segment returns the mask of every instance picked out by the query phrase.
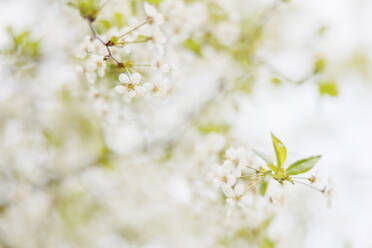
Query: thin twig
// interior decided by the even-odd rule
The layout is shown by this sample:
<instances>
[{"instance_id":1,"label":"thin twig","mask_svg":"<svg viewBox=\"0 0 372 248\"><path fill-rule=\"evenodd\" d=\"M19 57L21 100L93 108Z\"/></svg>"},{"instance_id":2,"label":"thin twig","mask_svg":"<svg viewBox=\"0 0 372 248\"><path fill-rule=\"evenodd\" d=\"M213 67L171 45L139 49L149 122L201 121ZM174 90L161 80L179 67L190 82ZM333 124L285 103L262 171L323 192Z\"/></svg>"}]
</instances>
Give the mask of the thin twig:
<instances>
[{"instance_id":1,"label":"thin twig","mask_svg":"<svg viewBox=\"0 0 372 248\"><path fill-rule=\"evenodd\" d=\"M144 22L135 27L123 34L119 36L118 35L118 39L122 38L136 30L148 23L148 20L145 20Z\"/></svg>"},{"instance_id":2,"label":"thin twig","mask_svg":"<svg viewBox=\"0 0 372 248\"><path fill-rule=\"evenodd\" d=\"M113 56L109 46L102 38L98 36L96 31L93 26L93 23L90 21L88 21L89 26L91 31L93 35L93 38L98 40L98 41L104 45L108 53L108 57L114 61L117 65L123 65L123 63L122 63Z\"/></svg>"},{"instance_id":3,"label":"thin twig","mask_svg":"<svg viewBox=\"0 0 372 248\"><path fill-rule=\"evenodd\" d=\"M294 182L299 183L306 186L311 188L315 190L320 192L321 194L322 192L322 190L315 187L313 185L307 184L301 181L295 180L293 180Z\"/></svg>"}]
</instances>

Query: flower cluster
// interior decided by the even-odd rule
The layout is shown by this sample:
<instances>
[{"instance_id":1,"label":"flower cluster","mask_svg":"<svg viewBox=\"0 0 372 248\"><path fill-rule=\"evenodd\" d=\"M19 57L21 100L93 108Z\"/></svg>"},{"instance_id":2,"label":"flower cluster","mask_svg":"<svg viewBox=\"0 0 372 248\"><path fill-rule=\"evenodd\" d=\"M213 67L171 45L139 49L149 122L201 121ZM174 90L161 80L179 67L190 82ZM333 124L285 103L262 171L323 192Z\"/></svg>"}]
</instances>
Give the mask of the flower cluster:
<instances>
[{"instance_id":1,"label":"flower cluster","mask_svg":"<svg viewBox=\"0 0 372 248\"><path fill-rule=\"evenodd\" d=\"M169 91L170 87L168 77L171 70L171 66L165 62L164 56L165 52L164 46L167 40L160 28L164 21L163 15L157 11L157 9L146 1L144 4L144 20L138 22L135 17L130 21L133 25L124 26L120 28L116 27L112 27L99 34L95 26L96 20L88 19L89 24L92 34L86 37L76 52L76 56L83 61L83 65L79 67L79 71L83 73L88 82L94 86L98 79L111 82L113 80L117 82L114 88L117 94L124 95L127 100L144 96L149 93L153 93L163 95Z\"/></svg>"},{"instance_id":2,"label":"flower cluster","mask_svg":"<svg viewBox=\"0 0 372 248\"><path fill-rule=\"evenodd\" d=\"M3 77L0 106L0 231L0 247L25 247L25 241L33 247L270 247L276 237L269 237L266 231L276 202L280 202L284 185L301 184L317 188L318 178L299 174L309 172L321 156L314 156L291 163L286 163L286 150L283 144L273 136L276 161L252 149L232 145L247 143L240 134L240 105L244 106L242 91L249 94L251 81L263 82L253 76L266 72L256 61L259 40L264 37L262 19L251 12L261 13L261 6L272 8L261 1L236 0L232 1L218 0L192 1L188 0L151 0L154 6L142 0L69 0L70 5L78 9L82 18L76 18L78 25L70 25L78 11L70 8L65 12L58 10L59 22L67 22L67 30L57 30L47 21L57 15L43 15L43 23L49 27L46 38L57 39L58 35L69 36L82 42L71 44L70 39L59 39L63 44L61 54L73 53L78 60L66 60L50 63L47 59L55 56L55 49L39 50L39 43L48 46L55 43L35 41L29 33L11 33L14 45L9 54L28 60L18 68L40 62L41 73L20 82ZM331 195L331 188L320 188L325 195ZM72 62L79 71L70 70ZM58 9L58 4L45 6Z\"/></svg>"},{"instance_id":3,"label":"flower cluster","mask_svg":"<svg viewBox=\"0 0 372 248\"><path fill-rule=\"evenodd\" d=\"M256 178L256 171L258 171L257 165L254 160L253 154L250 153L243 147L236 148L230 147L225 154L226 159L222 165L217 166L216 173L215 184L219 186L227 198L226 202L231 206L236 206L245 207L252 203L252 193L255 189L256 181L260 178ZM248 184L245 179L249 179Z\"/></svg>"},{"instance_id":4,"label":"flower cluster","mask_svg":"<svg viewBox=\"0 0 372 248\"><path fill-rule=\"evenodd\" d=\"M217 166L216 173L215 184L220 187L226 198L227 204L232 207L237 206L244 208L253 202L253 196L258 193L263 196L266 195L271 179L277 182L276 186L282 185L286 182L294 184L299 183L314 189L324 194L329 197L331 190L324 186L319 186L319 179L313 175L309 177L297 176L311 170L322 156L314 156L299 160L291 164L285 169L283 167L286 160L286 149L283 143L272 134L272 139L277 159L277 163L272 162L269 156L255 150L249 152L243 147L235 148L231 147L227 149L225 155L226 159L222 165ZM278 194L273 191L268 193L270 202L278 202L280 197L280 193ZM265 168L256 158L261 158L266 164Z\"/></svg>"}]
</instances>

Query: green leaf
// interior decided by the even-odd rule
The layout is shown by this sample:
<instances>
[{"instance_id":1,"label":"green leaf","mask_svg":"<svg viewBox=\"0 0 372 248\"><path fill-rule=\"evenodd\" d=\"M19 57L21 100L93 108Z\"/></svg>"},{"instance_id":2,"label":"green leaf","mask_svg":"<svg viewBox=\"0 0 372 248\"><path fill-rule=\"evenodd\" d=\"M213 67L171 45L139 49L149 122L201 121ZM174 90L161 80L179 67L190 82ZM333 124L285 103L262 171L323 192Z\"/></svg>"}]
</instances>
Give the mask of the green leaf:
<instances>
[{"instance_id":1,"label":"green leaf","mask_svg":"<svg viewBox=\"0 0 372 248\"><path fill-rule=\"evenodd\" d=\"M79 11L81 16L91 21L94 21L96 18L99 12L100 8L100 1L98 0L76 0L72 2L69 2L68 4L69 6L77 8Z\"/></svg>"},{"instance_id":2,"label":"green leaf","mask_svg":"<svg viewBox=\"0 0 372 248\"><path fill-rule=\"evenodd\" d=\"M111 39L111 43L112 41L113 45L117 45L118 41L118 37L116 36L113 36Z\"/></svg>"},{"instance_id":3,"label":"green leaf","mask_svg":"<svg viewBox=\"0 0 372 248\"><path fill-rule=\"evenodd\" d=\"M299 160L289 166L286 170L287 175L296 175L304 173L312 169L316 163L320 160L321 156L319 154L318 156L314 156L304 159Z\"/></svg>"},{"instance_id":4,"label":"green leaf","mask_svg":"<svg viewBox=\"0 0 372 248\"><path fill-rule=\"evenodd\" d=\"M277 168L269 157L265 154L257 150L253 149L252 149L255 154L265 161L268 167L275 172L277 171Z\"/></svg>"},{"instance_id":5,"label":"green leaf","mask_svg":"<svg viewBox=\"0 0 372 248\"><path fill-rule=\"evenodd\" d=\"M229 132L230 128L230 127L228 124L224 123L206 123L208 124L198 126L198 130L203 134L216 133L225 134Z\"/></svg>"},{"instance_id":6,"label":"green leaf","mask_svg":"<svg viewBox=\"0 0 372 248\"><path fill-rule=\"evenodd\" d=\"M264 237L260 245L260 248L274 248L275 246L274 242L268 237Z\"/></svg>"},{"instance_id":7,"label":"green leaf","mask_svg":"<svg viewBox=\"0 0 372 248\"><path fill-rule=\"evenodd\" d=\"M153 5L157 7L158 7L163 0L143 0L143 2L148 2L148 3Z\"/></svg>"},{"instance_id":8,"label":"green leaf","mask_svg":"<svg viewBox=\"0 0 372 248\"><path fill-rule=\"evenodd\" d=\"M271 133L273 145L275 150L277 161L277 165L278 169L281 168L286 159L286 149L284 145L279 139L275 137L273 133Z\"/></svg>"},{"instance_id":9,"label":"green leaf","mask_svg":"<svg viewBox=\"0 0 372 248\"><path fill-rule=\"evenodd\" d=\"M272 78L271 82L275 85L277 86L281 84L283 82L279 79L281 78L275 77L273 78Z\"/></svg>"},{"instance_id":10,"label":"green leaf","mask_svg":"<svg viewBox=\"0 0 372 248\"><path fill-rule=\"evenodd\" d=\"M327 95L332 96L334 97L338 95L338 91L337 84L333 80L331 81L326 81L320 82L318 83L318 87L320 95Z\"/></svg>"},{"instance_id":11,"label":"green leaf","mask_svg":"<svg viewBox=\"0 0 372 248\"><path fill-rule=\"evenodd\" d=\"M126 23L125 19L122 13L118 12L115 12L113 18L115 26L116 26L120 29L124 27Z\"/></svg>"},{"instance_id":12,"label":"green leaf","mask_svg":"<svg viewBox=\"0 0 372 248\"><path fill-rule=\"evenodd\" d=\"M131 9L132 15L136 15L137 13L137 7L136 0L132 0L131 3Z\"/></svg>"},{"instance_id":13,"label":"green leaf","mask_svg":"<svg viewBox=\"0 0 372 248\"><path fill-rule=\"evenodd\" d=\"M201 48L200 44L196 42L196 41L191 38L188 38L184 43L184 47L190 50L196 54L196 55L201 56L202 56L201 49Z\"/></svg>"},{"instance_id":14,"label":"green leaf","mask_svg":"<svg viewBox=\"0 0 372 248\"><path fill-rule=\"evenodd\" d=\"M317 74L323 72L325 68L326 64L325 60L323 59L325 58L319 58L315 63L314 67L313 74Z\"/></svg>"},{"instance_id":15,"label":"green leaf","mask_svg":"<svg viewBox=\"0 0 372 248\"><path fill-rule=\"evenodd\" d=\"M259 186L259 193L263 196L264 196L266 192L268 187L269 181L271 177L268 173L267 175L265 175L261 182Z\"/></svg>"}]
</instances>

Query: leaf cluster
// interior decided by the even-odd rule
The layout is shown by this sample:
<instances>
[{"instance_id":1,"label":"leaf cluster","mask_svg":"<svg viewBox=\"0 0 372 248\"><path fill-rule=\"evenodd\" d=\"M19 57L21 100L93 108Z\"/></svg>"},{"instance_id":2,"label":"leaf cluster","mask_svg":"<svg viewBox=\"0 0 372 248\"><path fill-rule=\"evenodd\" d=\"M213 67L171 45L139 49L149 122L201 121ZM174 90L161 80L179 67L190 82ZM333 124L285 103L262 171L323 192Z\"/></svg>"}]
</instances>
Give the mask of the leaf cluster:
<instances>
[{"instance_id":1,"label":"leaf cluster","mask_svg":"<svg viewBox=\"0 0 372 248\"><path fill-rule=\"evenodd\" d=\"M283 143L273 134L271 134L273 145L275 152L276 158L276 162L274 162L266 155L260 151L254 150L255 153L266 162L266 166L270 169L268 170L262 169L264 175L259 187L259 191L261 195L265 195L270 179L272 178L282 184L287 181L294 183L291 176L302 174L307 172L311 170L320 159L321 155L306 157L308 158L301 159L289 165L288 167L284 168L284 164L286 160L287 156L287 150Z\"/></svg>"}]
</instances>

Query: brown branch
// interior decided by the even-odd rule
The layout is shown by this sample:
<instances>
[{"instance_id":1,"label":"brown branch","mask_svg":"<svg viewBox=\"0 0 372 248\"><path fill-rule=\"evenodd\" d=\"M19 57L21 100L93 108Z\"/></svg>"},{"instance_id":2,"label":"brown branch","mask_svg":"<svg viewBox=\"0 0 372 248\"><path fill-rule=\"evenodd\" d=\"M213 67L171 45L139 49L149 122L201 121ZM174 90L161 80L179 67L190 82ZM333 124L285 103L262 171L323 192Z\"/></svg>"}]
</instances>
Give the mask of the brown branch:
<instances>
[{"instance_id":1,"label":"brown branch","mask_svg":"<svg viewBox=\"0 0 372 248\"><path fill-rule=\"evenodd\" d=\"M93 22L89 20L88 21L89 27L92 33L94 39L97 39L106 49L108 53L107 57L110 59L112 59L119 67L123 67L124 65L124 63L123 63L118 60L113 56L111 51L110 48L111 44L110 42L106 42L100 37L98 35L96 31L93 26Z\"/></svg>"}]
</instances>

